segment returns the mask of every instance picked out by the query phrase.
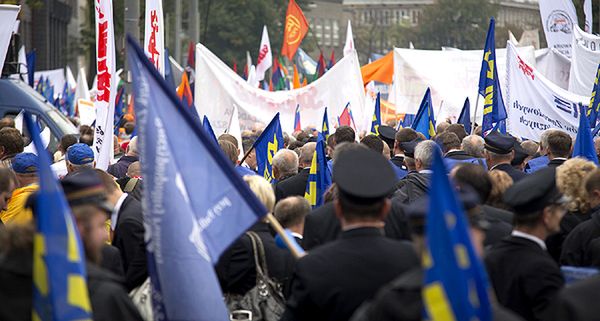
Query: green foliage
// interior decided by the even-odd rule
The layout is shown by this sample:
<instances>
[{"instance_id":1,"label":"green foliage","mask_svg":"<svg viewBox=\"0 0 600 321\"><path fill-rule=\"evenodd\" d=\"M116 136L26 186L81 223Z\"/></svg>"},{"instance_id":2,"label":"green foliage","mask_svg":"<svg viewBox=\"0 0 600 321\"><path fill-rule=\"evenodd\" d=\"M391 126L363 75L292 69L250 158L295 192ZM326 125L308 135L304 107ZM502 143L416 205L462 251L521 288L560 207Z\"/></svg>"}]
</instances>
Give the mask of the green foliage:
<instances>
[{"instance_id":1,"label":"green foliage","mask_svg":"<svg viewBox=\"0 0 600 321\"><path fill-rule=\"evenodd\" d=\"M593 32L597 34L600 33L599 25L600 21L600 1L592 1L592 6L593 24L592 29L593 27ZM576 8L577 12L579 26L580 26L583 31L585 22L585 17L583 9L584 0L572 0Z\"/></svg>"}]
</instances>

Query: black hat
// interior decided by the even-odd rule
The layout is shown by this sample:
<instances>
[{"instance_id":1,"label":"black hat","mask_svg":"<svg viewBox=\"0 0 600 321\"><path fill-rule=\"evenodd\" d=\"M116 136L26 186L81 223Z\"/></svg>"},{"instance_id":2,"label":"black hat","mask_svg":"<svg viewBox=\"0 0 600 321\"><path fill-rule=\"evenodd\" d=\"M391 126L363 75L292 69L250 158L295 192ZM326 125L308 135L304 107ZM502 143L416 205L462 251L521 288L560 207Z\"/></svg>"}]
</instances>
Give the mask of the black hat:
<instances>
[{"instance_id":1,"label":"black hat","mask_svg":"<svg viewBox=\"0 0 600 321\"><path fill-rule=\"evenodd\" d=\"M513 151L515 139L511 136L502 134L497 131L493 131L484 138L485 142L485 149L497 154L507 154Z\"/></svg>"},{"instance_id":2,"label":"black hat","mask_svg":"<svg viewBox=\"0 0 600 321\"><path fill-rule=\"evenodd\" d=\"M384 125L378 127L378 129L379 137L387 143L390 148L393 148L395 140L395 136L397 131L392 127Z\"/></svg>"},{"instance_id":3,"label":"black hat","mask_svg":"<svg viewBox=\"0 0 600 321\"><path fill-rule=\"evenodd\" d=\"M401 142L399 143L400 149L401 147L404 152L405 157L414 158L414 155L415 149L419 142L423 141L422 140L421 138L417 138L413 140L408 142Z\"/></svg>"},{"instance_id":4,"label":"black hat","mask_svg":"<svg viewBox=\"0 0 600 321\"><path fill-rule=\"evenodd\" d=\"M70 206L86 205L87 204L96 206L102 210L109 214L113 211L113 207L108 203L103 183L100 177L95 171L90 169L91 170L80 170L65 176L61 182L65 195Z\"/></svg>"},{"instance_id":5,"label":"black hat","mask_svg":"<svg viewBox=\"0 0 600 321\"><path fill-rule=\"evenodd\" d=\"M525 149L521 147L520 143L515 140L514 144L514 148L515 154L513 159L510 164L514 166L522 164L529 155Z\"/></svg>"},{"instance_id":6,"label":"black hat","mask_svg":"<svg viewBox=\"0 0 600 321\"><path fill-rule=\"evenodd\" d=\"M341 152L333 165L333 182L336 183L340 193L358 203L365 204L369 204L377 201L389 195L394 189L396 182L396 175L389 162L381 154L365 148L361 148Z\"/></svg>"},{"instance_id":7,"label":"black hat","mask_svg":"<svg viewBox=\"0 0 600 321\"><path fill-rule=\"evenodd\" d=\"M502 200L508 205L514 209L515 215L527 215L543 209L547 206L553 204L560 204L566 201L562 196L556 185L556 172L554 168L545 168L528 175L510 187L505 193Z\"/></svg>"}]
</instances>

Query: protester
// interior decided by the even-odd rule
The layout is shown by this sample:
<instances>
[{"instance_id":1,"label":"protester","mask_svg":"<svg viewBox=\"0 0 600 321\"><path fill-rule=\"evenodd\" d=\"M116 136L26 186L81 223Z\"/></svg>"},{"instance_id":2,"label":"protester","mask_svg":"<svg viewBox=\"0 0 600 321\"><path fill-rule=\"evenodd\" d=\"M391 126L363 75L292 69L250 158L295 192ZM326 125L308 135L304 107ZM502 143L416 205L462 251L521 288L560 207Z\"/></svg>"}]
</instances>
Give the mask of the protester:
<instances>
[{"instance_id":1,"label":"protester","mask_svg":"<svg viewBox=\"0 0 600 321\"><path fill-rule=\"evenodd\" d=\"M572 139L566 132L559 130L555 129L548 132L546 136L542 136L542 140L540 146L543 154L547 155L549 160L548 167L556 168L564 163L571 154L572 146Z\"/></svg>"},{"instance_id":2,"label":"protester","mask_svg":"<svg viewBox=\"0 0 600 321\"><path fill-rule=\"evenodd\" d=\"M410 244L384 238L381 230L390 205L387 195L393 190L395 183L394 173L390 165L382 155L366 149L358 149L350 154L342 153L337 155L332 178L339 188L338 198L334 202L337 216L341 223L343 232L340 239L328 245L315 249L297 262L291 286L291 291L282 320L348 320L359 306L366 300L372 298L379 288L404 272L418 266L418 259ZM361 171L355 170L362 167Z\"/></svg>"},{"instance_id":3,"label":"protester","mask_svg":"<svg viewBox=\"0 0 600 321\"><path fill-rule=\"evenodd\" d=\"M597 302L597 294L600 287L600 276L594 276L576 283L565 288L559 293L558 298L553 304L551 314L552 318L547 320L559 321L566 320L589 321L597 320L600 313L600 306Z\"/></svg>"},{"instance_id":4,"label":"protester","mask_svg":"<svg viewBox=\"0 0 600 321\"><path fill-rule=\"evenodd\" d=\"M50 165L56 175L60 178L64 177L67 173L66 156L68 148L73 145L77 143L78 141L76 136L72 134L67 134L62 137L59 144L57 152L54 155L54 164Z\"/></svg>"},{"instance_id":5,"label":"protester","mask_svg":"<svg viewBox=\"0 0 600 321\"><path fill-rule=\"evenodd\" d=\"M273 157L272 163L273 171L273 175L278 183L297 174L299 170L299 160L298 155L294 152L288 149L280 149ZM277 198L277 188L275 188L276 194ZM274 186L277 187L277 185Z\"/></svg>"},{"instance_id":6,"label":"protester","mask_svg":"<svg viewBox=\"0 0 600 321\"><path fill-rule=\"evenodd\" d=\"M278 202L274 208L274 215L279 222L284 228L289 229L299 245L302 245L302 241L304 232L305 218L310 213L311 209L309 202L304 197L298 196L291 196Z\"/></svg>"},{"instance_id":7,"label":"protester","mask_svg":"<svg viewBox=\"0 0 600 321\"><path fill-rule=\"evenodd\" d=\"M20 132L16 129L12 127L6 127L0 130L0 160L5 168L11 168L12 161L14 157L18 154L23 152L24 148L24 142Z\"/></svg>"},{"instance_id":8,"label":"protester","mask_svg":"<svg viewBox=\"0 0 600 321\"><path fill-rule=\"evenodd\" d=\"M436 136L441 134L445 132L450 125L451 124L445 121L442 121L437 124L435 132L436 132Z\"/></svg>"},{"instance_id":9,"label":"protester","mask_svg":"<svg viewBox=\"0 0 600 321\"><path fill-rule=\"evenodd\" d=\"M129 143L125 155L120 158L115 164L109 165L107 172L117 178L117 179L125 177L128 168L130 164L134 162L139 160L137 140L137 137L133 137Z\"/></svg>"},{"instance_id":10,"label":"protester","mask_svg":"<svg viewBox=\"0 0 600 321\"><path fill-rule=\"evenodd\" d=\"M391 160L391 150L388 144L384 141L383 147L383 151L382 153L384 157L388 160Z\"/></svg>"},{"instance_id":11,"label":"protester","mask_svg":"<svg viewBox=\"0 0 600 321\"><path fill-rule=\"evenodd\" d=\"M461 149L466 153L473 157L478 158L484 158L484 140L481 136L475 135L469 135L462 139Z\"/></svg>"},{"instance_id":12,"label":"protester","mask_svg":"<svg viewBox=\"0 0 600 321\"><path fill-rule=\"evenodd\" d=\"M30 209L26 208L25 204L30 195L39 190L38 179L38 168L37 155L30 153L20 153L15 156L12 162L12 168L16 175L17 183L17 188L13 191L4 211L0 212L0 218L4 224L24 224L30 222L32 218L32 213Z\"/></svg>"},{"instance_id":13,"label":"protester","mask_svg":"<svg viewBox=\"0 0 600 321\"><path fill-rule=\"evenodd\" d=\"M141 166L140 162L137 161L130 164L127 171L126 177L119 179L116 181L122 191L132 197L141 202L143 195L143 184Z\"/></svg>"},{"instance_id":14,"label":"protester","mask_svg":"<svg viewBox=\"0 0 600 321\"><path fill-rule=\"evenodd\" d=\"M121 160L120 159L124 155L123 153L123 149L122 151L121 146L119 143L119 138L115 135L113 135L113 156L115 161ZM128 142L127 146L129 146L129 143L131 142Z\"/></svg>"},{"instance_id":15,"label":"protester","mask_svg":"<svg viewBox=\"0 0 600 321\"><path fill-rule=\"evenodd\" d=\"M247 168L255 172L257 171L257 167L256 152L253 146L256 140L256 138L252 137L247 137L243 136L242 143L244 154L246 157L244 162L240 165Z\"/></svg>"},{"instance_id":16,"label":"protester","mask_svg":"<svg viewBox=\"0 0 600 321\"><path fill-rule=\"evenodd\" d=\"M383 156L387 155L386 158L390 158L394 156L395 155L391 155L391 151L389 151L389 146L393 147L395 142L395 137L397 133L396 129L393 127L383 125L378 127L378 136L384 143L388 145L388 153Z\"/></svg>"},{"instance_id":17,"label":"protester","mask_svg":"<svg viewBox=\"0 0 600 321\"><path fill-rule=\"evenodd\" d=\"M14 191L17 187L18 182L16 177L13 171L9 169L4 168L0 168L0 211L6 211L7 209L8 203ZM0 219L0 226L3 225L3 221Z\"/></svg>"},{"instance_id":18,"label":"protester","mask_svg":"<svg viewBox=\"0 0 600 321\"><path fill-rule=\"evenodd\" d=\"M546 238L560 230L560 222L566 211L564 207L564 198L557 188L555 170L550 168L538 171L523 179L508 189L504 195L504 201L514 209L514 229L510 238L503 240L491 248L486 255L485 262L489 276L499 303L517 313L527 320L543 320L548 317L548 311L552 301L564 284L564 279L557 264L548 253L544 242Z\"/></svg>"},{"instance_id":19,"label":"protester","mask_svg":"<svg viewBox=\"0 0 600 321\"><path fill-rule=\"evenodd\" d=\"M409 174L397 184L398 188L394 195L395 199L402 203L410 203L425 195L429 190L429 181L431 174L431 167L435 150L439 148L435 142L429 140L418 143L414 151L415 165L416 172L407 173Z\"/></svg>"},{"instance_id":20,"label":"protester","mask_svg":"<svg viewBox=\"0 0 600 321\"><path fill-rule=\"evenodd\" d=\"M523 172L515 169L511 166L511 162L515 155L514 148L514 138L510 136L502 134L496 131L493 131L485 137L485 157L487 165L490 171L493 170L498 170L506 172L516 183L527 175Z\"/></svg>"},{"instance_id":21,"label":"protester","mask_svg":"<svg viewBox=\"0 0 600 321\"><path fill-rule=\"evenodd\" d=\"M394 155L391 159L392 163L399 168L407 172L406 166L404 163L405 152L401 145L403 143L407 143L416 140L418 136L414 130L410 128L402 128L396 133L394 147Z\"/></svg>"},{"instance_id":22,"label":"protester","mask_svg":"<svg viewBox=\"0 0 600 321\"><path fill-rule=\"evenodd\" d=\"M486 202L489 205L496 208L508 210L512 209L504 202L503 195L514 183L512 179L506 172L498 170L493 170L489 172L492 185L492 188Z\"/></svg>"},{"instance_id":23,"label":"protester","mask_svg":"<svg viewBox=\"0 0 600 321\"><path fill-rule=\"evenodd\" d=\"M454 133L458 137L459 141L461 141L462 142L464 138L468 135L465 130L464 125L455 123L456 124L450 124L446 130L446 132Z\"/></svg>"},{"instance_id":24,"label":"protester","mask_svg":"<svg viewBox=\"0 0 600 321\"><path fill-rule=\"evenodd\" d=\"M381 154L383 154L384 144L383 140L377 136L375 135L367 135L359 142L362 144L366 146L370 149Z\"/></svg>"},{"instance_id":25,"label":"protester","mask_svg":"<svg viewBox=\"0 0 600 321\"><path fill-rule=\"evenodd\" d=\"M309 175L310 168L315 151L316 143L312 142L305 144L301 149L301 154L299 158L299 167L300 169L297 174L290 177L277 183L275 187L276 202L290 196L304 196Z\"/></svg>"},{"instance_id":26,"label":"protester","mask_svg":"<svg viewBox=\"0 0 600 321\"><path fill-rule=\"evenodd\" d=\"M15 128L15 122L14 118L10 117L4 117L0 119L0 130L4 128Z\"/></svg>"},{"instance_id":27,"label":"protester","mask_svg":"<svg viewBox=\"0 0 600 321\"><path fill-rule=\"evenodd\" d=\"M70 174L80 170L87 169L93 169L95 166L94 153L90 146L82 143L78 143L71 146L67 151L66 159L67 173Z\"/></svg>"},{"instance_id":28,"label":"protester","mask_svg":"<svg viewBox=\"0 0 600 321\"><path fill-rule=\"evenodd\" d=\"M515 139L514 146L514 156L511 162L511 166L521 172L525 170L527 162L531 157L525 149L521 147L521 144L517 141Z\"/></svg>"},{"instance_id":29,"label":"protester","mask_svg":"<svg viewBox=\"0 0 600 321\"><path fill-rule=\"evenodd\" d=\"M470 163L482 165L484 164L482 159L475 158L467 153L461 149L462 144L460 139L454 132L446 131L436 136L434 140L442 149L446 166L450 169L460 163Z\"/></svg>"}]
</instances>

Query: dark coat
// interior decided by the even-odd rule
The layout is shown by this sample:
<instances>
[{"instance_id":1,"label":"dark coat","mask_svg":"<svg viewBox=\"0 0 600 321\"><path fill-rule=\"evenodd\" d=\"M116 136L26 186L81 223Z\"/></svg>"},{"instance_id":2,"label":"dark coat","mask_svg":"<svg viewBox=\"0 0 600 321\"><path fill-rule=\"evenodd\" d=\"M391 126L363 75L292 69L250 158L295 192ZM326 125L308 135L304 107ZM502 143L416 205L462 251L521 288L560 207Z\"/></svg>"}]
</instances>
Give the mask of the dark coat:
<instances>
[{"instance_id":1,"label":"dark coat","mask_svg":"<svg viewBox=\"0 0 600 321\"><path fill-rule=\"evenodd\" d=\"M563 243L560 259L560 263L563 265L587 267L591 266L600 268L600 207L594 209L590 219L576 226L567 236Z\"/></svg>"},{"instance_id":2,"label":"dark coat","mask_svg":"<svg viewBox=\"0 0 600 321\"><path fill-rule=\"evenodd\" d=\"M413 172L409 172L407 176L403 179L398 182L397 186L397 190L394 194L393 198L403 204L407 204L411 203L420 198L428 193L429 189L429 181L432 174L425 173Z\"/></svg>"},{"instance_id":3,"label":"dark coat","mask_svg":"<svg viewBox=\"0 0 600 321\"><path fill-rule=\"evenodd\" d=\"M483 206L481 207L483 217L489 224L489 228L485 232L486 238L485 236L484 246L488 247L493 245L499 242L511 234L512 230L512 225L499 218L498 217L502 210L489 206ZM513 213L507 212L511 215Z\"/></svg>"},{"instance_id":4,"label":"dark coat","mask_svg":"<svg viewBox=\"0 0 600 321\"><path fill-rule=\"evenodd\" d=\"M137 180L132 191L127 191L126 188L128 182L133 179L128 177L123 177L123 178L116 180L119 185L122 191L126 192L129 195L141 202L142 201L143 193L143 180L141 179L137 179Z\"/></svg>"},{"instance_id":5,"label":"dark coat","mask_svg":"<svg viewBox=\"0 0 600 321\"><path fill-rule=\"evenodd\" d=\"M489 205L482 205L482 212L486 219L496 219L504 222L511 225L513 224L513 213L509 211L491 206Z\"/></svg>"},{"instance_id":6,"label":"dark coat","mask_svg":"<svg viewBox=\"0 0 600 321\"><path fill-rule=\"evenodd\" d=\"M544 320L553 299L564 284L563 277L558 266L551 256L536 243L524 238L511 236L492 247L486 255L485 262L489 277L494 288L498 302L521 316L528 321L538 320Z\"/></svg>"},{"instance_id":7,"label":"dark coat","mask_svg":"<svg viewBox=\"0 0 600 321\"><path fill-rule=\"evenodd\" d=\"M274 188L275 190L276 202L287 197L292 196L304 196L306 191L306 187L309 175L310 169L306 168L301 170L298 174L283 180L277 183Z\"/></svg>"},{"instance_id":8,"label":"dark coat","mask_svg":"<svg viewBox=\"0 0 600 321\"><path fill-rule=\"evenodd\" d=\"M324 203L321 207L315 209L306 217L302 244L304 249L309 250L326 243L334 241L338 238L341 232L341 226L338 218L336 217L333 202ZM410 240L410 230L407 217L404 211L403 205L398 202L393 200L391 210L385 221L384 232L386 237L398 240Z\"/></svg>"},{"instance_id":9,"label":"dark coat","mask_svg":"<svg viewBox=\"0 0 600 321\"><path fill-rule=\"evenodd\" d=\"M144 238L144 231L142 208L141 203L131 196L127 196L121 206L118 216L116 227L113 234L112 245L118 248L121 254L125 275L125 284L128 292L139 286L148 278L146 248Z\"/></svg>"},{"instance_id":10,"label":"dark coat","mask_svg":"<svg viewBox=\"0 0 600 321\"><path fill-rule=\"evenodd\" d=\"M563 164L566 160L567 159L552 159L554 160L550 160L547 166L555 169L559 166Z\"/></svg>"},{"instance_id":11,"label":"dark coat","mask_svg":"<svg viewBox=\"0 0 600 321\"><path fill-rule=\"evenodd\" d=\"M102 268L109 271L114 274L122 278L125 278L125 274L122 261L121 256L119 249L111 245L107 244L102 247L102 256L100 266Z\"/></svg>"},{"instance_id":12,"label":"dark coat","mask_svg":"<svg viewBox=\"0 0 600 321\"><path fill-rule=\"evenodd\" d=\"M490 170L494 169L506 172L513 180L514 183L518 182L519 180L523 178L527 175L526 173L516 169L510 164L499 164L492 168L490 168Z\"/></svg>"},{"instance_id":13,"label":"dark coat","mask_svg":"<svg viewBox=\"0 0 600 321\"><path fill-rule=\"evenodd\" d=\"M390 160L394 165L402 169L407 170L407 169L404 163L404 156L393 156Z\"/></svg>"},{"instance_id":14,"label":"dark coat","mask_svg":"<svg viewBox=\"0 0 600 321\"><path fill-rule=\"evenodd\" d=\"M230 294L238 294L243 295L256 285L256 268L251 240L248 236L244 234L229 247L221 256L215 268L223 293ZM267 223L259 222L253 226L250 230L258 234L264 246L269 276L284 287L284 293L287 292L289 281L293 271L294 259L288 250L280 248L276 245L275 240L270 231Z\"/></svg>"},{"instance_id":15,"label":"dark coat","mask_svg":"<svg viewBox=\"0 0 600 321\"><path fill-rule=\"evenodd\" d=\"M139 160L139 156L129 156L125 155L120 158L115 164L109 165L107 172L118 179L125 177L129 166L130 164Z\"/></svg>"},{"instance_id":16,"label":"dark coat","mask_svg":"<svg viewBox=\"0 0 600 321\"><path fill-rule=\"evenodd\" d=\"M594 276L594 277L578 282L567 287L561 291L556 302L553 306L552 320L559 321L594 321L599 319L600 315L600 304L598 304L598 294L600 290L600 276Z\"/></svg>"},{"instance_id":17,"label":"dark coat","mask_svg":"<svg viewBox=\"0 0 600 321\"><path fill-rule=\"evenodd\" d=\"M306 320L315 321L324 320L335 321L348 320L354 312L364 301L372 298L381 286L385 285L401 274L419 265L419 261L411 243L387 239L378 228L366 227L344 231L338 240L314 250L297 262L291 286L291 293L286 304L286 310L281 320Z\"/></svg>"},{"instance_id":18,"label":"dark coat","mask_svg":"<svg viewBox=\"0 0 600 321\"><path fill-rule=\"evenodd\" d=\"M553 258L556 262L560 262L560 257L562 250L564 241L573 229L579 224L583 222L588 221L590 217L590 213L568 212L562 219L560 223L560 230L558 233L551 235L546 239L546 243L548 250L548 252Z\"/></svg>"},{"instance_id":19,"label":"dark coat","mask_svg":"<svg viewBox=\"0 0 600 321\"><path fill-rule=\"evenodd\" d=\"M351 321L419 321L423 320L422 314L423 312L422 289L422 285L424 274L421 268L415 268L405 273L380 290L372 302L368 302L362 305L355 313ZM523 319L497 304L492 304L493 321L518 321Z\"/></svg>"}]
</instances>

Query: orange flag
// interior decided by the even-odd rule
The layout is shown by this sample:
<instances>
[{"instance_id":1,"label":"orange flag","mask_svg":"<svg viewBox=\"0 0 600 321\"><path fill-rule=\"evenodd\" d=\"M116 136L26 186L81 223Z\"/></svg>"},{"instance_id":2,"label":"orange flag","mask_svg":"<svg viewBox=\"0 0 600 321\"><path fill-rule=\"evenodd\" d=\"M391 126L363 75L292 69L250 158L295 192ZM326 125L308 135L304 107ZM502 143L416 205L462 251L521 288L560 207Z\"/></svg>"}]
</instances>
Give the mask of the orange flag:
<instances>
[{"instance_id":1,"label":"orange flag","mask_svg":"<svg viewBox=\"0 0 600 321\"><path fill-rule=\"evenodd\" d=\"M284 37L281 54L287 56L291 62L301 42L308 31L309 26L301 9L294 0L290 0L289 3L286 14Z\"/></svg>"},{"instance_id":2,"label":"orange flag","mask_svg":"<svg viewBox=\"0 0 600 321\"><path fill-rule=\"evenodd\" d=\"M363 80L363 85L365 86L371 81L377 81L382 82L391 85L394 71L393 50L388 53L388 54L381 58L371 63L361 67L361 71Z\"/></svg>"},{"instance_id":3,"label":"orange flag","mask_svg":"<svg viewBox=\"0 0 600 321\"><path fill-rule=\"evenodd\" d=\"M302 83L302 87L303 87L307 86L308 82L307 84L307 79L308 78L304 77Z\"/></svg>"},{"instance_id":4,"label":"orange flag","mask_svg":"<svg viewBox=\"0 0 600 321\"><path fill-rule=\"evenodd\" d=\"M182 77L181 82L177 89L177 94L180 99L189 107L191 107L193 103L193 97L189 83L188 77L185 71L182 75ZM184 99L185 96L185 101Z\"/></svg>"},{"instance_id":5,"label":"orange flag","mask_svg":"<svg viewBox=\"0 0 600 321\"><path fill-rule=\"evenodd\" d=\"M300 84L299 74L296 66L294 63L293 70L293 89L296 89L301 88L301 82Z\"/></svg>"}]
</instances>

